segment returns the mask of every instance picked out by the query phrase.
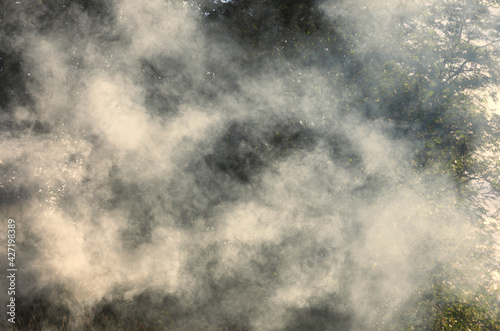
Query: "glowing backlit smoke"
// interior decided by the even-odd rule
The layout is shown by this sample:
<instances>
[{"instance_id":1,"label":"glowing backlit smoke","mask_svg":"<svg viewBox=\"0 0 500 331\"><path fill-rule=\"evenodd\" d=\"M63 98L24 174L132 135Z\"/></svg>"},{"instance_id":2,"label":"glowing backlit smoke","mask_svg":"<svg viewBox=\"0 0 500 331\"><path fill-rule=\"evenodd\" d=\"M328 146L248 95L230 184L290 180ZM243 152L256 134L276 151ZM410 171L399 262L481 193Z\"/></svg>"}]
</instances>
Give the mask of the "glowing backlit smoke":
<instances>
[{"instance_id":1,"label":"glowing backlit smoke","mask_svg":"<svg viewBox=\"0 0 500 331\"><path fill-rule=\"evenodd\" d=\"M225 329L309 329L313 319L318 327L359 330L389 322L436 266L466 256L476 239L465 213L458 208L453 186L448 178L411 171L412 144L403 138L396 140L391 137L392 123L366 120L356 108L345 109L355 98L346 86L323 75L323 68L269 58L255 71L243 64L244 48L232 39L204 34L205 25L193 7L184 3L117 1L88 8L72 3L66 9L14 3L8 6L19 18L11 21L22 29L8 36L2 47L23 62L18 75L24 84L2 109L1 163L2 175L2 216L19 221L19 297L26 309L32 311L43 329L65 321L66 328L103 327L106 319L114 329L132 325L179 330ZM331 71L339 70L339 64L331 60ZM63 13L51 18L51 11Z\"/></svg>"}]
</instances>

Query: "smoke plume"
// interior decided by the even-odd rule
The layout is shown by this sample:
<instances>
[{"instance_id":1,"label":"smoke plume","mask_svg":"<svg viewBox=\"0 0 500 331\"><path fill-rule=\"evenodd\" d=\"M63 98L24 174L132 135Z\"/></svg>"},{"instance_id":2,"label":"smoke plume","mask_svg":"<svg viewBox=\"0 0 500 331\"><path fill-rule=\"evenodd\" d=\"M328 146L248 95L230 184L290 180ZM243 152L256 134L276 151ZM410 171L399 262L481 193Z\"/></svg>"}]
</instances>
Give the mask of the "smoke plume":
<instances>
[{"instance_id":1,"label":"smoke plume","mask_svg":"<svg viewBox=\"0 0 500 331\"><path fill-rule=\"evenodd\" d=\"M469 221L471 215L461 207L454 184L448 176L423 168L416 172L412 161L419 143L398 132L391 121L379 116L367 116L359 102L362 92L346 82L360 64L339 55L343 50L319 46L300 48L300 42L308 33L286 31L287 22L256 27L255 35L241 36L233 21L211 22L209 10L231 10L232 1L197 4L193 2L119 0L115 1L4 1L1 30L0 198L2 219L16 219L18 279L17 284L18 322L23 328L220 330L367 330L400 324L401 313L442 265L455 264L474 283L481 264L472 257L479 235ZM359 4L311 5L311 10L300 25L319 17L324 22L345 22L345 32L367 36L355 46L362 60L379 42L381 55L390 51L390 30L385 27L394 13L411 15L419 10L373 3L369 9ZM255 17L272 17L273 13L256 6L247 9ZM248 51L252 46L261 47L263 55ZM368 14L380 18L364 26ZM373 101L371 114L382 114ZM349 40L347 34L333 37Z\"/></svg>"}]
</instances>

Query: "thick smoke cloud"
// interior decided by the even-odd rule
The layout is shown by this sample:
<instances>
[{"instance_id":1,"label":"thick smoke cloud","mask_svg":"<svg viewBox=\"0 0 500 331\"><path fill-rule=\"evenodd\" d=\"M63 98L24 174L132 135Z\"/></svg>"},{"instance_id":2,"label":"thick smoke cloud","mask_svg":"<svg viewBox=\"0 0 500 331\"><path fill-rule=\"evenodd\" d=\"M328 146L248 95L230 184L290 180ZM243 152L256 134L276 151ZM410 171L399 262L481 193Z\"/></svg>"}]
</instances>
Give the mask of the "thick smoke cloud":
<instances>
[{"instance_id":1,"label":"thick smoke cloud","mask_svg":"<svg viewBox=\"0 0 500 331\"><path fill-rule=\"evenodd\" d=\"M396 139L391 121L367 120L355 106L356 91L343 84L346 66L326 53L310 52L305 59L276 55L251 64L245 44L229 31L215 32L193 4L180 2L123 0L98 2L3 2L1 50L1 219L15 218L18 225L18 320L24 327L81 329L87 328L200 330L362 330L397 323L398 311L411 304L412 295L430 281L429 276L442 264L457 262L473 280L477 266L470 255L477 239L466 212L460 209L451 179L429 171L414 172L411 163L415 145L403 136ZM352 23L354 12L322 5L325 20L340 14ZM382 21L376 31L384 32Z\"/></svg>"}]
</instances>

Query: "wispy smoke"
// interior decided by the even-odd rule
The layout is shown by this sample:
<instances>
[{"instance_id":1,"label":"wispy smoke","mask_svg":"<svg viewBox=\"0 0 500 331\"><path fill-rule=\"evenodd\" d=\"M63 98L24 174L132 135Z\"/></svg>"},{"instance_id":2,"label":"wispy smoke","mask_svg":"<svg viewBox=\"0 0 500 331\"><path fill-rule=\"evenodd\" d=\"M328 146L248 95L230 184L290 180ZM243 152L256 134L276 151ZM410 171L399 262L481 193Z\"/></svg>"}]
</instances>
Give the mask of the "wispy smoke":
<instances>
[{"instance_id":1,"label":"wispy smoke","mask_svg":"<svg viewBox=\"0 0 500 331\"><path fill-rule=\"evenodd\" d=\"M471 255L478 235L459 206L454 186L447 177L423 170L417 173L411 166L415 145L404 136L397 138L390 120L368 120L356 106L357 91L344 84L345 64L333 59L315 65L315 56L328 59L331 50L310 53L305 59L282 56L287 46L255 64L232 31L218 31L200 15L198 6L180 2L123 0L91 3L77 2L5 2L1 40L2 98L0 154L2 219L15 218L18 224L19 322L26 327L90 328L200 330L362 330L397 323L398 311L411 303L412 296L429 282L431 273L445 263L458 263L473 279L475 266ZM326 20L338 14L355 25L356 13L323 5ZM373 28L384 34L385 17ZM398 8L385 8L380 14L389 15ZM359 45L360 53L370 45Z\"/></svg>"}]
</instances>

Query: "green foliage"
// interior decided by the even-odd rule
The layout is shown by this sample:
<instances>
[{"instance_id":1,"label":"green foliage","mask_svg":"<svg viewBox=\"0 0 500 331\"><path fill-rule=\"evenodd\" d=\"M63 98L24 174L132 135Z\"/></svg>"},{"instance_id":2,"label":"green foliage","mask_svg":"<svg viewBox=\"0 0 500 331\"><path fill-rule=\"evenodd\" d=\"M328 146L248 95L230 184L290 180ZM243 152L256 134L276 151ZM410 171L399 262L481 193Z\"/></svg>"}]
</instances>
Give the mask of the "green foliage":
<instances>
[{"instance_id":1,"label":"green foliage","mask_svg":"<svg viewBox=\"0 0 500 331\"><path fill-rule=\"evenodd\" d=\"M500 330L500 308L497 301L499 291L491 288L481 287L471 291L472 287L471 280L455 268L442 266L434 272L432 279L428 282L432 285L419 290L407 304L407 308L402 310L398 316L398 320L391 329L399 329L401 324L407 330Z\"/></svg>"},{"instance_id":2,"label":"green foliage","mask_svg":"<svg viewBox=\"0 0 500 331\"><path fill-rule=\"evenodd\" d=\"M403 9L386 28L396 32L384 34L393 38L381 39L381 43L370 48L361 55L364 63L369 63L363 69L361 87L363 91L361 101L365 106L367 115L371 117L383 117L395 124L396 134L408 137L416 143L415 164L417 168L433 168L437 172L448 173L455 178L460 192L473 181L486 180L494 189L493 167L479 164L486 161L483 156L480 162L477 154L491 155L499 151L495 148L500 142L495 118L486 112L481 96L484 91L496 87L500 76L500 67L497 54L500 54L500 35L498 27L498 17L484 1L441 1L421 8L419 14L408 17ZM387 49L395 53L387 54Z\"/></svg>"}]
</instances>

